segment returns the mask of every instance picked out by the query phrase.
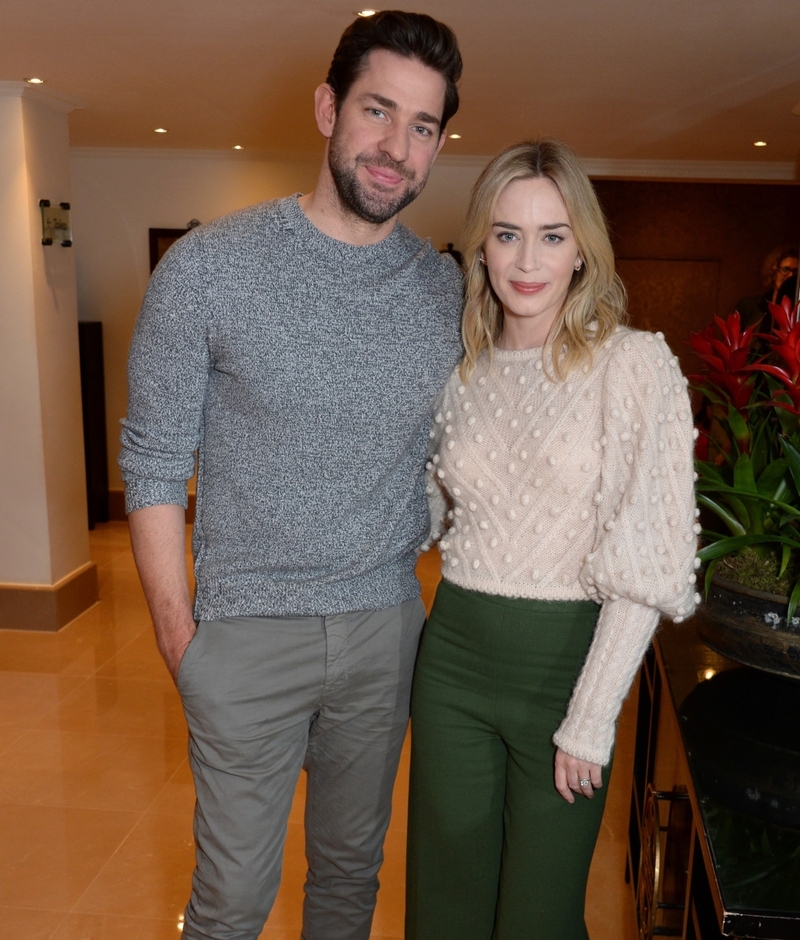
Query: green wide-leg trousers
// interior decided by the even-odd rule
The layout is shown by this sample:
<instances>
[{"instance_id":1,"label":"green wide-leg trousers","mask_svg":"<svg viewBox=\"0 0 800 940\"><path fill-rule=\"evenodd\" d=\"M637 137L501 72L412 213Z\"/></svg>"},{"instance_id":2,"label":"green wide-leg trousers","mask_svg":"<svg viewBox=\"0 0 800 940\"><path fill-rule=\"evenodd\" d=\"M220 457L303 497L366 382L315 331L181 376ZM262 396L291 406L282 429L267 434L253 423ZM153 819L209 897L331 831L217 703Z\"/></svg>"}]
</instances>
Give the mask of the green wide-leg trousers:
<instances>
[{"instance_id":1,"label":"green wide-leg trousers","mask_svg":"<svg viewBox=\"0 0 800 940\"><path fill-rule=\"evenodd\" d=\"M589 800L577 794L574 805L566 802L554 788L552 736L560 723L591 641L599 609L591 601L535 601L475 593L442 581L422 640L412 693L412 759L410 789L406 940L587 940L584 915L586 881L605 803L605 786Z\"/></svg>"}]
</instances>

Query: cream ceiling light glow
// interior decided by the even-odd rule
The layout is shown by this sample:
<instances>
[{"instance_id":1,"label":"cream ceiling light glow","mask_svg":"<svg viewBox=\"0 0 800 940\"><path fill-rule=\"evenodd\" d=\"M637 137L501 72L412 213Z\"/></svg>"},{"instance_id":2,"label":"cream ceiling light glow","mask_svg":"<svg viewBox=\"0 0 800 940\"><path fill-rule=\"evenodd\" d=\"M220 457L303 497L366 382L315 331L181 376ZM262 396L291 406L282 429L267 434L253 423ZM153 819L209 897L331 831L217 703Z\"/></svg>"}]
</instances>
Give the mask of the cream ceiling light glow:
<instances>
[{"instance_id":1,"label":"cream ceiling light glow","mask_svg":"<svg viewBox=\"0 0 800 940\"><path fill-rule=\"evenodd\" d=\"M360 17L370 17L375 15L379 11L372 9L366 9L362 10L356 11L356 15Z\"/></svg>"},{"instance_id":2,"label":"cream ceiling light glow","mask_svg":"<svg viewBox=\"0 0 800 940\"><path fill-rule=\"evenodd\" d=\"M448 135L450 139L455 139L453 140L461 139L461 135L456 133L455 133Z\"/></svg>"},{"instance_id":3,"label":"cream ceiling light glow","mask_svg":"<svg viewBox=\"0 0 800 940\"><path fill-rule=\"evenodd\" d=\"M759 147L765 147L767 146L767 142L763 141L756 141L755 143L754 141L754 146Z\"/></svg>"},{"instance_id":4,"label":"cream ceiling light glow","mask_svg":"<svg viewBox=\"0 0 800 940\"><path fill-rule=\"evenodd\" d=\"M26 82L34 85L43 84L45 80L41 78L37 77L31 77L25 79Z\"/></svg>"},{"instance_id":5,"label":"cream ceiling light glow","mask_svg":"<svg viewBox=\"0 0 800 940\"><path fill-rule=\"evenodd\" d=\"M244 149L241 145L234 145L233 148L234 150L238 150L240 151Z\"/></svg>"},{"instance_id":6,"label":"cream ceiling light glow","mask_svg":"<svg viewBox=\"0 0 800 940\"><path fill-rule=\"evenodd\" d=\"M160 127L155 129L154 128L154 132L159 134L163 134L167 133L167 129L165 128Z\"/></svg>"}]
</instances>

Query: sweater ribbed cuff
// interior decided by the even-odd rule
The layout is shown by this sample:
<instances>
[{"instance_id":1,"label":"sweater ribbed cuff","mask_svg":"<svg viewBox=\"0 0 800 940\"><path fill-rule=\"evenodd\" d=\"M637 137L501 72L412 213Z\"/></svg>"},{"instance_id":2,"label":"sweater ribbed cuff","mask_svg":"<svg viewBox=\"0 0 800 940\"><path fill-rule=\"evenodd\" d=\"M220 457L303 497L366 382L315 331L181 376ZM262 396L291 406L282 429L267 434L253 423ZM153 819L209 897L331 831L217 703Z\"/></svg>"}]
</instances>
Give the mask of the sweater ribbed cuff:
<instances>
[{"instance_id":1,"label":"sweater ribbed cuff","mask_svg":"<svg viewBox=\"0 0 800 940\"><path fill-rule=\"evenodd\" d=\"M616 719L660 619L660 611L623 599L603 605L589 652L572 696L565 719L553 737L554 743L569 755L601 765L607 764L610 759L614 741Z\"/></svg>"}]
</instances>

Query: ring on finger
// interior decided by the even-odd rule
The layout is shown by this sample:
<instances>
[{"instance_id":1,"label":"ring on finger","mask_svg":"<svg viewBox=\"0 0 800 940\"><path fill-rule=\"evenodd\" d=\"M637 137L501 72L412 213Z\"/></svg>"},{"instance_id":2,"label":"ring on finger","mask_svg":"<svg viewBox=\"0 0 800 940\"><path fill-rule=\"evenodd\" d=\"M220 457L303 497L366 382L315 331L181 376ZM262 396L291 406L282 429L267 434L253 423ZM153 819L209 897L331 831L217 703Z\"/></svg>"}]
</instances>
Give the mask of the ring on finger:
<instances>
[{"instance_id":1,"label":"ring on finger","mask_svg":"<svg viewBox=\"0 0 800 940\"><path fill-rule=\"evenodd\" d=\"M591 786L591 778L580 778L579 781L579 785L582 789Z\"/></svg>"}]
</instances>

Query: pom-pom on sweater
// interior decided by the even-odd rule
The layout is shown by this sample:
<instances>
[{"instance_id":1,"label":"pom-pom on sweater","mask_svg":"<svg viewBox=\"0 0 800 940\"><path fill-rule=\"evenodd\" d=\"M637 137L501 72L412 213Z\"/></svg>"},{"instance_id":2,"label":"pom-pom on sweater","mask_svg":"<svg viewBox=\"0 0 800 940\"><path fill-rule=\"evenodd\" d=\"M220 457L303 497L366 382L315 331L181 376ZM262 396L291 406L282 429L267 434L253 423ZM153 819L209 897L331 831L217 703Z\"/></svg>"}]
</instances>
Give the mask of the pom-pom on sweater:
<instances>
[{"instance_id":1,"label":"pom-pom on sweater","mask_svg":"<svg viewBox=\"0 0 800 940\"><path fill-rule=\"evenodd\" d=\"M699 598L695 593L696 514L693 487L693 425L685 378L662 336L621 328L595 352L593 363L574 370L561 382L544 367L542 349L495 350L493 362L484 353L466 385L455 371L447 385L433 426L428 486L434 537L446 528L440 542L444 578L463 588L503 596L559 600L590 599L602 604L593 642L554 742L571 756L603 765L610 759L617 715L662 613L678 621L690 616Z\"/></svg>"}]
</instances>

